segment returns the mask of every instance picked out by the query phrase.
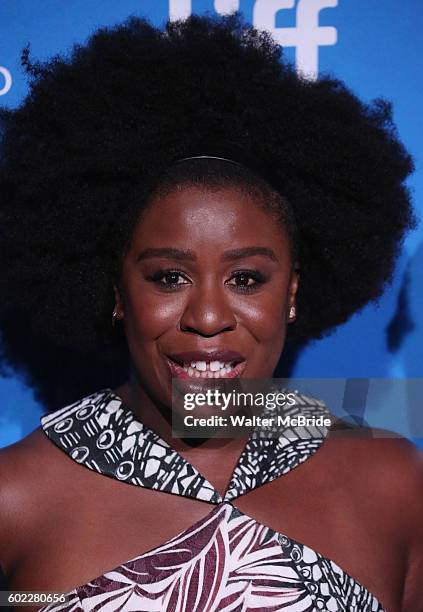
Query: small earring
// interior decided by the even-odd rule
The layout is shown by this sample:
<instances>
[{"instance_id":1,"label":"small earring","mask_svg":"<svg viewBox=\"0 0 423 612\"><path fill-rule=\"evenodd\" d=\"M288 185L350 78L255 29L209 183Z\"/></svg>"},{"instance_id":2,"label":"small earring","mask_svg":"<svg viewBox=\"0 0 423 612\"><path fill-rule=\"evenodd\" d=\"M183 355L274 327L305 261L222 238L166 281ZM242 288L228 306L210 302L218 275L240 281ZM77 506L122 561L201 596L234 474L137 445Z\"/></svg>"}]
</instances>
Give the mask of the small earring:
<instances>
[{"instance_id":1,"label":"small earring","mask_svg":"<svg viewBox=\"0 0 423 612\"><path fill-rule=\"evenodd\" d=\"M112 314L112 327L115 327L116 320L119 320L119 317L117 312L117 308L115 305L115 307Z\"/></svg>"},{"instance_id":2,"label":"small earring","mask_svg":"<svg viewBox=\"0 0 423 612\"><path fill-rule=\"evenodd\" d=\"M296 315L296 310L295 306L291 306L289 314L289 319L294 319Z\"/></svg>"}]
</instances>

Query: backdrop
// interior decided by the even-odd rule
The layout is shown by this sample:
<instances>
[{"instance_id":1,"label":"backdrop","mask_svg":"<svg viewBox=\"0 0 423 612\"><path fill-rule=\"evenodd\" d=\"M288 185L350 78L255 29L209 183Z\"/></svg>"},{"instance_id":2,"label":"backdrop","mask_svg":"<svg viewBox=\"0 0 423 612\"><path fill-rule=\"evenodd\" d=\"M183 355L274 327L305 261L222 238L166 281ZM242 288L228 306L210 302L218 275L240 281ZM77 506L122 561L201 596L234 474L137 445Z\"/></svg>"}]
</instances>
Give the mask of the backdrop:
<instances>
[{"instance_id":1,"label":"backdrop","mask_svg":"<svg viewBox=\"0 0 423 612\"><path fill-rule=\"evenodd\" d=\"M0 103L10 108L18 104L28 90L20 65L20 53L29 41L33 58L44 59L56 53L69 51L73 43L82 42L99 26L116 24L131 15L146 16L156 25L162 25L166 19L186 17L192 12L216 11L222 13L238 9L257 27L268 29L285 48L285 55L310 78L316 78L320 72L328 72L342 78L364 100L382 96L393 102L395 120L404 143L415 159L417 170L410 182L419 219L423 216L423 183L421 165L423 134L421 111L423 107L423 48L421 29L423 6L419 0L322 0L122 0L38 0L3 0L0 6ZM329 337L306 347L297 358L293 374L297 377L312 377L316 379L364 377L421 381L423 357L423 229L421 224L406 241L392 286L377 306L368 306ZM16 377L0 379L0 447L18 440L38 426L42 407L36 404L30 390ZM394 428L403 432L420 445L423 432L412 423L416 416L397 394L389 393L389 410L397 410ZM386 407L386 393L381 403Z\"/></svg>"}]
</instances>

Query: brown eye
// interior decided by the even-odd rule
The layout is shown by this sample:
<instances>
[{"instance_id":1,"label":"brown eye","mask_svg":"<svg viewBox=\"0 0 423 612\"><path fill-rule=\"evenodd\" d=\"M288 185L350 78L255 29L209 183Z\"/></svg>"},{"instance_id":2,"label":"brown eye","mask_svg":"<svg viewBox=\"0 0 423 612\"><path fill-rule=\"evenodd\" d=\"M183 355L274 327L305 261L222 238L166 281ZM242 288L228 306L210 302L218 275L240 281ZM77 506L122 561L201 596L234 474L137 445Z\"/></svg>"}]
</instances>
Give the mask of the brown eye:
<instances>
[{"instance_id":1,"label":"brown eye","mask_svg":"<svg viewBox=\"0 0 423 612\"><path fill-rule=\"evenodd\" d=\"M240 291L250 291L256 289L264 283L266 279L260 272L256 271L240 271L235 273L234 273L227 283L229 285Z\"/></svg>"},{"instance_id":2,"label":"brown eye","mask_svg":"<svg viewBox=\"0 0 423 612\"><path fill-rule=\"evenodd\" d=\"M180 284L184 284L184 280L182 276L179 273L175 272L169 272L162 276L163 281L165 281L164 285L165 284L173 285Z\"/></svg>"},{"instance_id":3,"label":"brown eye","mask_svg":"<svg viewBox=\"0 0 423 612\"><path fill-rule=\"evenodd\" d=\"M230 284L234 284L237 286L249 286L254 284L255 282L251 275L244 274L240 274L234 277L233 276L234 283L228 283Z\"/></svg>"},{"instance_id":4,"label":"brown eye","mask_svg":"<svg viewBox=\"0 0 423 612\"><path fill-rule=\"evenodd\" d=\"M169 289L175 288L184 285L189 284L189 280L179 271L175 270L159 270L154 274L147 279L151 281L164 288Z\"/></svg>"}]
</instances>

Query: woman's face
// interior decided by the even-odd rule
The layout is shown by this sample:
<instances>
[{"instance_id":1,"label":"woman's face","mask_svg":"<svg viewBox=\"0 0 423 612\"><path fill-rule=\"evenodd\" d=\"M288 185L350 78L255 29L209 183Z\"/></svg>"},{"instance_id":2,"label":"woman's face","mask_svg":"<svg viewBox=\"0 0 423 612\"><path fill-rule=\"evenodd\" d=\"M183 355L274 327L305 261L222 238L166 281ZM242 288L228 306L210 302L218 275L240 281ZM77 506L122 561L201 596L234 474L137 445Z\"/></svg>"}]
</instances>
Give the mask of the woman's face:
<instances>
[{"instance_id":1,"label":"woman's face","mask_svg":"<svg viewBox=\"0 0 423 612\"><path fill-rule=\"evenodd\" d=\"M167 406L171 405L171 377L190 378L218 377L271 378L283 348L290 308L294 304L298 281L296 273L292 271L289 241L284 229L257 203L239 189L223 187L217 190L186 186L153 200L135 229L130 249L123 262L119 289L115 287L118 316L123 319L133 369L139 382L153 399Z\"/></svg>"}]
</instances>

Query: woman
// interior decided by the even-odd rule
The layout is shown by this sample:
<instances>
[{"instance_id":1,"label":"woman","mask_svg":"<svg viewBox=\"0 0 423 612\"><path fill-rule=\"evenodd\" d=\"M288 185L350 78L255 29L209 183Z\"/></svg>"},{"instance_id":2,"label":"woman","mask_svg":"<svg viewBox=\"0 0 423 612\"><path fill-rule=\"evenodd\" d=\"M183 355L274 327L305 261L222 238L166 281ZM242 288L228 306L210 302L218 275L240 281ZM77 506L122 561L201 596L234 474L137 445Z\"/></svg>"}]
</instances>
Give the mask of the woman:
<instances>
[{"instance_id":1,"label":"woman","mask_svg":"<svg viewBox=\"0 0 423 612\"><path fill-rule=\"evenodd\" d=\"M1 310L5 361L24 373L52 411L42 418L40 429L0 453L0 563L10 590L41 590L67 593L68 601L44 606L44 610L421 610L423 598L419 583L423 568L421 515L423 507L420 460L413 446L403 439L339 437L322 429L305 441L295 428L290 436L260 443L251 437L196 440L171 438L172 377L191 383L206 378L268 379L273 375L288 335L297 339L320 337L380 295L390 277L402 237L414 223L405 182L413 163L397 138L386 103L362 104L341 82L325 78L315 83L304 81L281 61L279 49L268 36L247 26L236 15L217 20L195 17L159 30L139 19L96 33L70 56L39 65L23 59L32 80L31 91L21 108L4 114L2 189L7 195L1 214L8 230L1 247L14 256L1 264L4 302ZM44 381L57 371L67 399L59 407ZM65 375L70 360L78 359L81 380ZM305 413L320 414L319 403L301 397ZM112 368L128 367L119 385ZM44 353L57 357L71 355L59 365ZM98 370L108 375L96 388ZM27 345L36 341L37 361Z\"/></svg>"}]
</instances>

